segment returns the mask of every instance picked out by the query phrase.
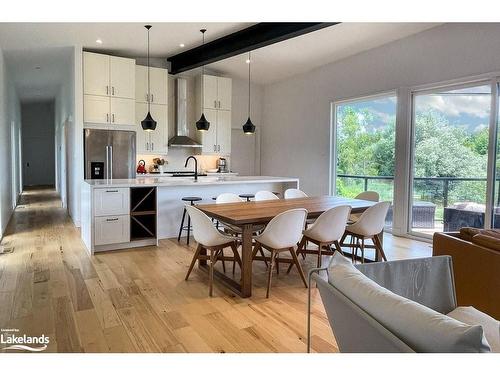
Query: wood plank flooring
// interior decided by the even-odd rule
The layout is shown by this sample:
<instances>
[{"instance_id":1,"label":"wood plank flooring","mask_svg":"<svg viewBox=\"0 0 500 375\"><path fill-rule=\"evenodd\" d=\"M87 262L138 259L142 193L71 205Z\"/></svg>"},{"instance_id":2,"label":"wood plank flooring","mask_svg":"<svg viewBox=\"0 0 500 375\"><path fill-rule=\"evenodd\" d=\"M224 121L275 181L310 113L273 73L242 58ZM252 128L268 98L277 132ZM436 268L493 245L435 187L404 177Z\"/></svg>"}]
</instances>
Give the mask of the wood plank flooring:
<instances>
[{"instance_id":1,"label":"wood plank flooring","mask_svg":"<svg viewBox=\"0 0 500 375\"><path fill-rule=\"evenodd\" d=\"M61 205L56 193L51 189L25 190L1 243L7 253L0 255L0 328L18 328L19 334L34 335L44 334L50 337L48 352L305 352L307 290L303 287L296 271L273 276L273 284L270 299L265 299L266 267L258 261L254 266L254 293L250 299L239 298L216 283L213 298L208 298L207 275L198 269L194 270L188 282L183 280L194 251L194 240L189 247L173 239L160 241L160 246L103 253L89 257L80 238L80 234ZM317 352L336 352L337 348L317 291L313 290L313 350ZM428 256L432 253L429 244L386 235L384 245L389 259ZM315 266L316 259L312 255L303 262L305 270Z\"/></svg>"}]
</instances>

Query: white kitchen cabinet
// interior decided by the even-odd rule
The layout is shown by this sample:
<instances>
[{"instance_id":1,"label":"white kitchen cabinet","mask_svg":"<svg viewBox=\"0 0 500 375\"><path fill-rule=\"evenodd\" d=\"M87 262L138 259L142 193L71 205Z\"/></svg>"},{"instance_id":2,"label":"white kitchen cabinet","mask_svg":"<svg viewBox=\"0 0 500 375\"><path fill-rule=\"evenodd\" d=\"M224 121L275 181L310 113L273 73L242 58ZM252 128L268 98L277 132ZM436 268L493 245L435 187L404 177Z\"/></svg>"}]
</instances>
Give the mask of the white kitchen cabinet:
<instances>
[{"instance_id":1,"label":"white kitchen cabinet","mask_svg":"<svg viewBox=\"0 0 500 375\"><path fill-rule=\"evenodd\" d=\"M84 81L84 94L93 95L110 96L110 61L109 56L101 54L87 52L83 52L83 59Z\"/></svg>"},{"instance_id":2,"label":"white kitchen cabinet","mask_svg":"<svg viewBox=\"0 0 500 375\"><path fill-rule=\"evenodd\" d=\"M198 131L198 140L203 144L202 154L223 155L229 155L231 152L231 108L232 82L230 78L220 77L209 75L205 75L197 80L198 84L197 95L197 107L203 104L203 112L210 123L209 131ZM203 79L204 85L203 94L201 88L201 79ZM197 117L201 115L200 108Z\"/></svg>"},{"instance_id":3,"label":"white kitchen cabinet","mask_svg":"<svg viewBox=\"0 0 500 375\"><path fill-rule=\"evenodd\" d=\"M210 109L217 109L218 107L217 85L217 81L218 77L210 75L203 75L203 107Z\"/></svg>"},{"instance_id":4,"label":"white kitchen cabinet","mask_svg":"<svg viewBox=\"0 0 500 375\"><path fill-rule=\"evenodd\" d=\"M232 84L231 78L212 76L214 75L204 75L203 78L204 85L203 88L203 108L231 110Z\"/></svg>"},{"instance_id":5,"label":"white kitchen cabinet","mask_svg":"<svg viewBox=\"0 0 500 375\"><path fill-rule=\"evenodd\" d=\"M130 188L103 188L94 190L94 216L126 215L128 215L130 210Z\"/></svg>"},{"instance_id":6,"label":"white kitchen cabinet","mask_svg":"<svg viewBox=\"0 0 500 375\"><path fill-rule=\"evenodd\" d=\"M149 100L151 103L167 105L168 97L168 71L165 69L150 67L150 94L148 94L148 80L147 75L148 67L136 65L136 89L135 96L136 102L140 102L147 103Z\"/></svg>"},{"instance_id":7,"label":"white kitchen cabinet","mask_svg":"<svg viewBox=\"0 0 500 375\"><path fill-rule=\"evenodd\" d=\"M111 56L110 57L110 93L112 97L135 99L135 60L133 59Z\"/></svg>"},{"instance_id":8,"label":"white kitchen cabinet","mask_svg":"<svg viewBox=\"0 0 500 375\"><path fill-rule=\"evenodd\" d=\"M151 109L151 114L154 120L158 122L155 130L150 132L144 131L141 126L141 122L146 116L148 109L148 103L136 103L136 111L137 153L140 154L166 154L168 151L168 120L167 105L152 104L150 105Z\"/></svg>"},{"instance_id":9,"label":"white kitchen cabinet","mask_svg":"<svg viewBox=\"0 0 500 375\"><path fill-rule=\"evenodd\" d=\"M135 60L131 59L87 52L83 52L84 88L84 122L89 123L115 125L134 125L135 119Z\"/></svg>"},{"instance_id":10,"label":"white kitchen cabinet","mask_svg":"<svg viewBox=\"0 0 500 375\"><path fill-rule=\"evenodd\" d=\"M231 111L219 110L217 113L217 150L219 154L225 155L229 155L231 152Z\"/></svg>"},{"instance_id":11,"label":"white kitchen cabinet","mask_svg":"<svg viewBox=\"0 0 500 375\"><path fill-rule=\"evenodd\" d=\"M110 120L111 124L118 125L126 125L135 126L135 101L132 99L128 99L112 97L110 100Z\"/></svg>"},{"instance_id":12,"label":"white kitchen cabinet","mask_svg":"<svg viewBox=\"0 0 500 375\"><path fill-rule=\"evenodd\" d=\"M217 77L217 89L218 105L218 109L225 110L231 110L232 95L232 82L231 78Z\"/></svg>"},{"instance_id":13,"label":"white kitchen cabinet","mask_svg":"<svg viewBox=\"0 0 500 375\"><path fill-rule=\"evenodd\" d=\"M92 95L84 95L84 122L102 124L110 124L110 99L107 97Z\"/></svg>"},{"instance_id":14,"label":"white kitchen cabinet","mask_svg":"<svg viewBox=\"0 0 500 375\"><path fill-rule=\"evenodd\" d=\"M130 215L118 215L116 216L111 216L95 217L94 240L94 246L104 245L117 244L130 242Z\"/></svg>"},{"instance_id":15,"label":"white kitchen cabinet","mask_svg":"<svg viewBox=\"0 0 500 375\"><path fill-rule=\"evenodd\" d=\"M205 117L210 124L208 131L197 131L201 137L201 142L203 146L202 149L202 153L207 154L213 154L217 153L217 110L205 108L204 113Z\"/></svg>"}]
</instances>

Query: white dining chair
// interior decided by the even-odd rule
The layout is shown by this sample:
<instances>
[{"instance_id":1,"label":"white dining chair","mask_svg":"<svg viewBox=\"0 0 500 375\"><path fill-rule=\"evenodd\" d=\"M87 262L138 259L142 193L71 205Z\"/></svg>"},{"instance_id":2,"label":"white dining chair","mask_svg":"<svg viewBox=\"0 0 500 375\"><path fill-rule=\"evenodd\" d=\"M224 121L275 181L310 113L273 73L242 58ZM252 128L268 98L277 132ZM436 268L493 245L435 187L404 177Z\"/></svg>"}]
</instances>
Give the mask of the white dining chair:
<instances>
[{"instance_id":1,"label":"white dining chair","mask_svg":"<svg viewBox=\"0 0 500 375\"><path fill-rule=\"evenodd\" d=\"M241 266L241 259L237 250L237 244L235 238L230 236L225 235L215 228L210 218L200 210L193 206L185 206L191 219L193 230L193 235L198 245L184 280L188 280L190 274L197 260L200 261L209 261L209 295L212 296L213 292L213 280L214 266L218 260L227 260L236 261ZM222 250L229 247L233 250L234 257L229 257L224 256Z\"/></svg>"},{"instance_id":2,"label":"white dining chair","mask_svg":"<svg viewBox=\"0 0 500 375\"><path fill-rule=\"evenodd\" d=\"M308 197L308 195L306 193L299 189L291 188L292 189L287 189L284 194L284 198L286 199L301 198Z\"/></svg>"},{"instance_id":3,"label":"white dining chair","mask_svg":"<svg viewBox=\"0 0 500 375\"><path fill-rule=\"evenodd\" d=\"M273 193L269 191L258 191L255 195L254 200L257 201L275 200L279 199L279 197Z\"/></svg>"},{"instance_id":4,"label":"white dining chair","mask_svg":"<svg viewBox=\"0 0 500 375\"><path fill-rule=\"evenodd\" d=\"M289 251L292 257L291 263L295 265L306 288L307 284L304 274L299 262L294 248L299 241L304 228L308 210L300 208L286 211L279 214L272 219L261 234L255 237L255 243L253 253L253 259L261 260L256 257L258 251L263 248L271 252L268 271L266 299L270 294L272 273L275 262L277 265L277 271L279 274L278 258L280 253Z\"/></svg>"},{"instance_id":5,"label":"white dining chair","mask_svg":"<svg viewBox=\"0 0 500 375\"><path fill-rule=\"evenodd\" d=\"M367 200L365 201L379 202L380 198L379 193L375 191L365 191L360 193L353 199ZM350 223L353 223L358 220L361 215L360 213L354 213L350 215L349 220Z\"/></svg>"},{"instance_id":6,"label":"white dining chair","mask_svg":"<svg viewBox=\"0 0 500 375\"><path fill-rule=\"evenodd\" d=\"M365 240L368 239L372 241L377 252L381 259L388 261L383 250L382 245L378 236L383 231L385 224L385 219L391 203L387 201L377 203L364 211L356 222L347 226L346 228L345 235L351 236L352 259L354 263L359 248L361 251L361 261L364 263Z\"/></svg>"},{"instance_id":7,"label":"white dining chair","mask_svg":"<svg viewBox=\"0 0 500 375\"><path fill-rule=\"evenodd\" d=\"M343 254L341 247L339 242L343 236L351 209L349 205L344 205L332 208L324 212L318 217L314 223L304 230L302 238L298 246L296 254L317 254L317 268L321 267L322 261L322 255L333 255L336 250ZM311 242L318 246L318 250L314 249L306 249L307 242ZM335 245L335 250L331 250L331 245ZM292 268L290 264L287 273ZM322 251L325 246L326 251Z\"/></svg>"}]
</instances>

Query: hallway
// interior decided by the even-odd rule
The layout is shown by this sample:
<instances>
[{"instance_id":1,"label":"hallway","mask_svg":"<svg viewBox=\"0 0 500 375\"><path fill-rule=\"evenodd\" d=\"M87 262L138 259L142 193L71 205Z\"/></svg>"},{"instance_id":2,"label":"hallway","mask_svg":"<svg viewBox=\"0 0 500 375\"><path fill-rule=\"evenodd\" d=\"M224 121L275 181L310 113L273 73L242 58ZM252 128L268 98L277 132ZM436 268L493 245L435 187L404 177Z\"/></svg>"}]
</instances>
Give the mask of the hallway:
<instances>
[{"instance_id":1,"label":"hallway","mask_svg":"<svg viewBox=\"0 0 500 375\"><path fill-rule=\"evenodd\" d=\"M71 221L54 190L48 189L31 189L24 192L2 242L6 252L0 256L0 328L16 328L22 334L38 336L44 334L51 339L46 351L53 352L305 352L306 317L305 312L307 291L293 272L275 277L271 299L265 299L265 267L259 263L254 265L255 295L249 299L241 299L216 286L213 299L208 297L206 275L196 270L188 282L184 282L184 276L192 256L193 246L180 245L174 240L160 240L160 246L103 253L90 258L81 242L79 231ZM313 350L320 352L336 351L335 343L318 294L313 305ZM387 236L386 246L391 247L387 254L394 257L431 255L428 244ZM306 269L314 265L315 259L307 259Z\"/></svg>"}]
</instances>

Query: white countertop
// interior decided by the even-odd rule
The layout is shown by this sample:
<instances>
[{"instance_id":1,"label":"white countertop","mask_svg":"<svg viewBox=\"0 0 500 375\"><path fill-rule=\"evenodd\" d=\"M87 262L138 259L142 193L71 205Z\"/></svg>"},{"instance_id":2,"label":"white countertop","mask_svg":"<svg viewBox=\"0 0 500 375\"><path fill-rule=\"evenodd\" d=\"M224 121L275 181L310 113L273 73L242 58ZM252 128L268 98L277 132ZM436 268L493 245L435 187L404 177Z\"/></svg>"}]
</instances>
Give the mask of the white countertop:
<instances>
[{"instance_id":1,"label":"white countertop","mask_svg":"<svg viewBox=\"0 0 500 375\"><path fill-rule=\"evenodd\" d=\"M106 187L104 188L115 187L153 186L164 187L187 186L206 186L213 185L236 184L269 183L292 182L298 182L299 178L287 177L257 176L232 176L206 176L198 177L198 181L194 181L194 177L141 177L133 179L84 180L93 188Z\"/></svg>"}]
</instances>

